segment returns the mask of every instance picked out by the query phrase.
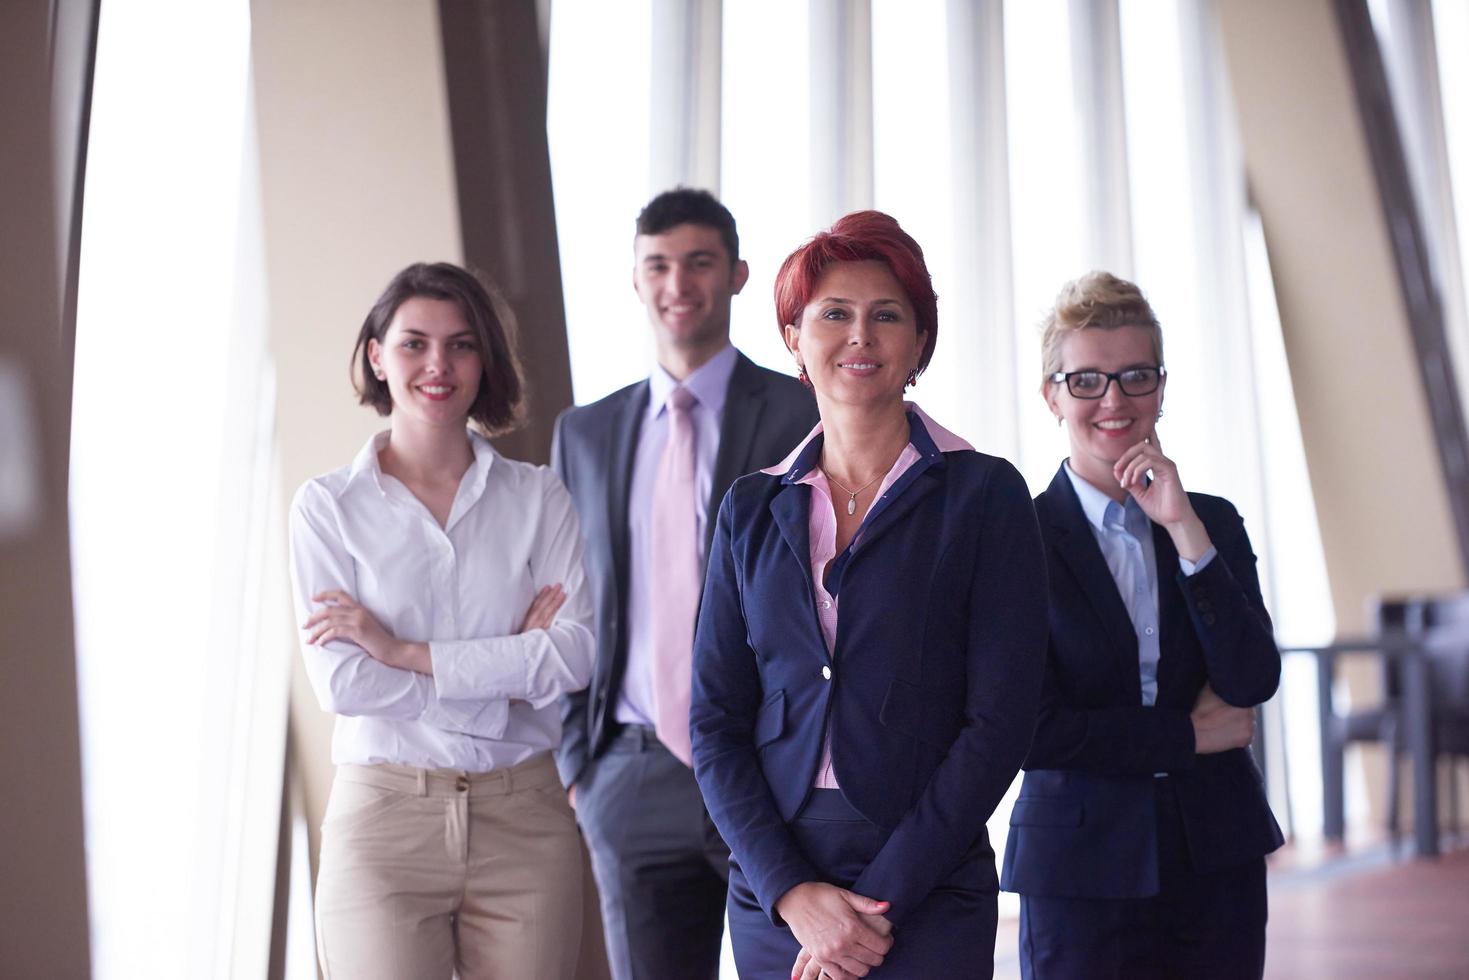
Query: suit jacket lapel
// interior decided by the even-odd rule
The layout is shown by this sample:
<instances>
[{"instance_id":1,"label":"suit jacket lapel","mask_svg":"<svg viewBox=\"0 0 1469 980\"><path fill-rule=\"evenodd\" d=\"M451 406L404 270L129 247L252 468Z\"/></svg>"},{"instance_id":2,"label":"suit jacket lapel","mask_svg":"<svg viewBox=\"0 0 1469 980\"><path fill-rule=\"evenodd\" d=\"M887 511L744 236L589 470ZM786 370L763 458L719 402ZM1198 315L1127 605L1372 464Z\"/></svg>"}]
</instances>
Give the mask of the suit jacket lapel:
<instances>
[{"instance_id":1,"label":"suit jacket lapel","mask_svg":"<svg viewBox=\"0 0 1469 980\"><path fill-rule=\"evenodd\" d=\"M771 501L770 509L783 539L802 568L807 570L806 579L810 578L809 570L811 559L809 529L809 511L811 492L809 485L799 484L786 484L781 486Z\"/></svg>"},{"instance_id":2,"label":"suit jacket lapel","mask_svg":"<svg viewBox=\"0 0 1469 980\"><path fill-rule=\"evenodd\" d=\"M630 554L628 522L630 489L637 445L643 416L649 402L649 385L645 382L635 388L623 402L613 423L607 453L608 494L609 518L608 523L617 583L623 583L619 602L626 604L626 584L630 574Z\"/></svg>"},{"instance_id":3,"label":"suit jacket lapel","mask_svg":"<svg viewBox=\"0 0 1469 980\"><path fill-rule=\"evenodd\" d=\"M1054 536L1052 545L1075 576L1102 623L1120 662L1125 665L1132 688L1137 689L1141 698L1138 670L1138 650L1136 634L1111 574L1063 465L1042 497Z\"/></svg>"},{"instance_id":4,"label":"suit jacket lapel","mask_svg":"<svg viewBox=\"0 0 1469 980\"><path fill-rule=\"evenodd\" d=\"M726 492L735 479L752 469L751 459L765 404L764 380L756 366L744 354L739 354L730 378L720 429L720 442L714 467L703 551L707 555L710 550L718 509Z\"/></svg>"},{"instance_id":5,"label":"suit jacket lapel","mask_svg":"<svg viewBox=\"0 0 1469 980\"><path fill-rule=\"evenodd\" d=\"M828 654L815 607L815 592L811 577L811 563L809 510L813 494L808 484L783 484L770 501L770 510L785 544L791 551L797 573L804 588L805 600L804 604L809 613L806 619L813 630L814 646L824 660Z\"/></svg>"},{"instance_id":6,"label":"suit jacket lapel","mask_svg":"<svg viewBox=\"0 0 1469 980\"><path fill-rule=\"evenodd\" d=\"M1164 692L1170 689L1177 679L1182 649L1179 639L1193 631L1177 582L1180 566L1177 552L1167 531L1159 525L1151 524L1158 589L1159 627L1158 704L1164 703Z\"/></svg>"}]
</instances>

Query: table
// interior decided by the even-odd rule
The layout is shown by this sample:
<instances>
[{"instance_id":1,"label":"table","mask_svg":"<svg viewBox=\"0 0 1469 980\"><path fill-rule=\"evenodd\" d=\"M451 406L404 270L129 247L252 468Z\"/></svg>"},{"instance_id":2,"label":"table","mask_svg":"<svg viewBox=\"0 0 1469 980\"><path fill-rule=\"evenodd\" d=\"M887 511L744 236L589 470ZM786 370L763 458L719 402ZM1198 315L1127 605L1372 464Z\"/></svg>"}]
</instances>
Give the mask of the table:
<instances>
[{"instance_id":1,"label":"table","mask_svg":"<svg viewBox=\"0 0 1469 980\"><path fill-rule=\"evenodd\" d=\"M1412 760L1415 852L1419 857L1435 857L1439 854L1437 786L1432 734L1432 708L1427 659L1417 639L1401 635L1383 636L1343 637L1323 646L1282 646L1281 654L1310 654L1318 660L1318 705L1320 716L1323 788L1323 831L1327 839L1340 840L1344 834L1343 753L1330 736L1329 728L1334 717L1332 693L1336 660L1346 655L1369 655L1397 663L1402 685L1399 722Z\"/></svg>"}]
</instances>

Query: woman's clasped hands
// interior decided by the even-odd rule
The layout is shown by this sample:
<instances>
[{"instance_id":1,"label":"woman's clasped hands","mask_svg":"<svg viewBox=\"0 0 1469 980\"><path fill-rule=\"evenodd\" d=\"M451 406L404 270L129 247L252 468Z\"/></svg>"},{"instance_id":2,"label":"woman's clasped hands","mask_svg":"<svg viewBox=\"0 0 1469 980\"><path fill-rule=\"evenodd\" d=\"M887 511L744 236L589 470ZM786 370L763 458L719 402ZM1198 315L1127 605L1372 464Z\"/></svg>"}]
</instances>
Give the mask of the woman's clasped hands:
<instances>
[{"instance_id":1,"label":"woman's clasped hands","mask_svg":"<svg viewBox=\"0 0 1469 980\"><path fill-rule=\"evenodd\" d=\"M806 881L788 890L776 904L776 911L783 918L802 947L792 969L792 980L817 980L824 977L834 980L848 980L867 976L871 969L881 965L893 943L891 922L885 917L889 903L868 898L830 884Z\"/></svg>"}]
</instances>

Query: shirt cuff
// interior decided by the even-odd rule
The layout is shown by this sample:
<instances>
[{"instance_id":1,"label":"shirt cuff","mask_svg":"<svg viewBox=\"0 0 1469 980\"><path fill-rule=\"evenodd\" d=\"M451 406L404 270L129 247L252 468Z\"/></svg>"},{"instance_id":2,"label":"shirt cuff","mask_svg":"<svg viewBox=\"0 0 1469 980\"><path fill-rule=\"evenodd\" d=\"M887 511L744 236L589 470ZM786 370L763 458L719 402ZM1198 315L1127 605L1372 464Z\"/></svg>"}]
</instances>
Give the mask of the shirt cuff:
<instances>
[{"instance_id":1,"label":"shirt cuff","mask_svg":"<svg viewBox=\"0 0 1469 980\"><path fill-rule=\"evenodd\" d=\"M447 702L439 700L432 703L419 720L436 728L447 731L478 738L499 739L504 738L508 722L508 702L503 700L484 702L456 701Z\"/></svg>"},{"instance_id":2,"label":"shirt cuff","mask_svg":"<svg viewBox=\"0 0 1469 980\"><path fill-rule=\"evenodd\" d=\"M1187 578L1204 569L1217 554L1217 550L1212 544L1196 562L1192 562L1180 556L1179 561L1180 569Z\"/></svg>"},{"instance_id":3,"label":"shirt cuff","mask_svg":"<svg viewBox=\"0 0 1469 980\"><path fill-rule=\"evenodd\" d=\"M472 640L429 642L429 647L436 693L440 700L480 701L517 698L524 699L527 683L525 657L519 653L519 637L501 637L492 642Z\"/></svg>"}]
</instances>

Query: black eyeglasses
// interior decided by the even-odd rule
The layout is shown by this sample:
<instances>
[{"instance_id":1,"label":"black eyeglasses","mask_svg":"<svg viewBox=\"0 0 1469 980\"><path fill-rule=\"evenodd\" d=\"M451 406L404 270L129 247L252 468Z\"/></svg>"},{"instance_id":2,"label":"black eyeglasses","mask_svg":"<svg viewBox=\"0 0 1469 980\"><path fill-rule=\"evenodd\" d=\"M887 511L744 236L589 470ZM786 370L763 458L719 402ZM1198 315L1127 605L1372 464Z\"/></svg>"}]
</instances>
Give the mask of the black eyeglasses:
<instances>
[{"instance_id":1,"label":"black eyeglasses","mask_svg":"<svg viewBox=\"0 0 1469 980\"><path fill-rule=\"evenodd\" d=\"M1166 376L1166 369L1160 365L1156 367L1131 367L1115 373L1104 372L1092 369L1069 372L1057 372L1049 376L1049 380L1054 383L1065 383L1070 394L1074 397L1082 399L1099 399L1104 396L1110 384L1115 381L1125 396L1141 396L1150 394L1157 390L1161 379Z\"/></svg>"}]
</instances>

